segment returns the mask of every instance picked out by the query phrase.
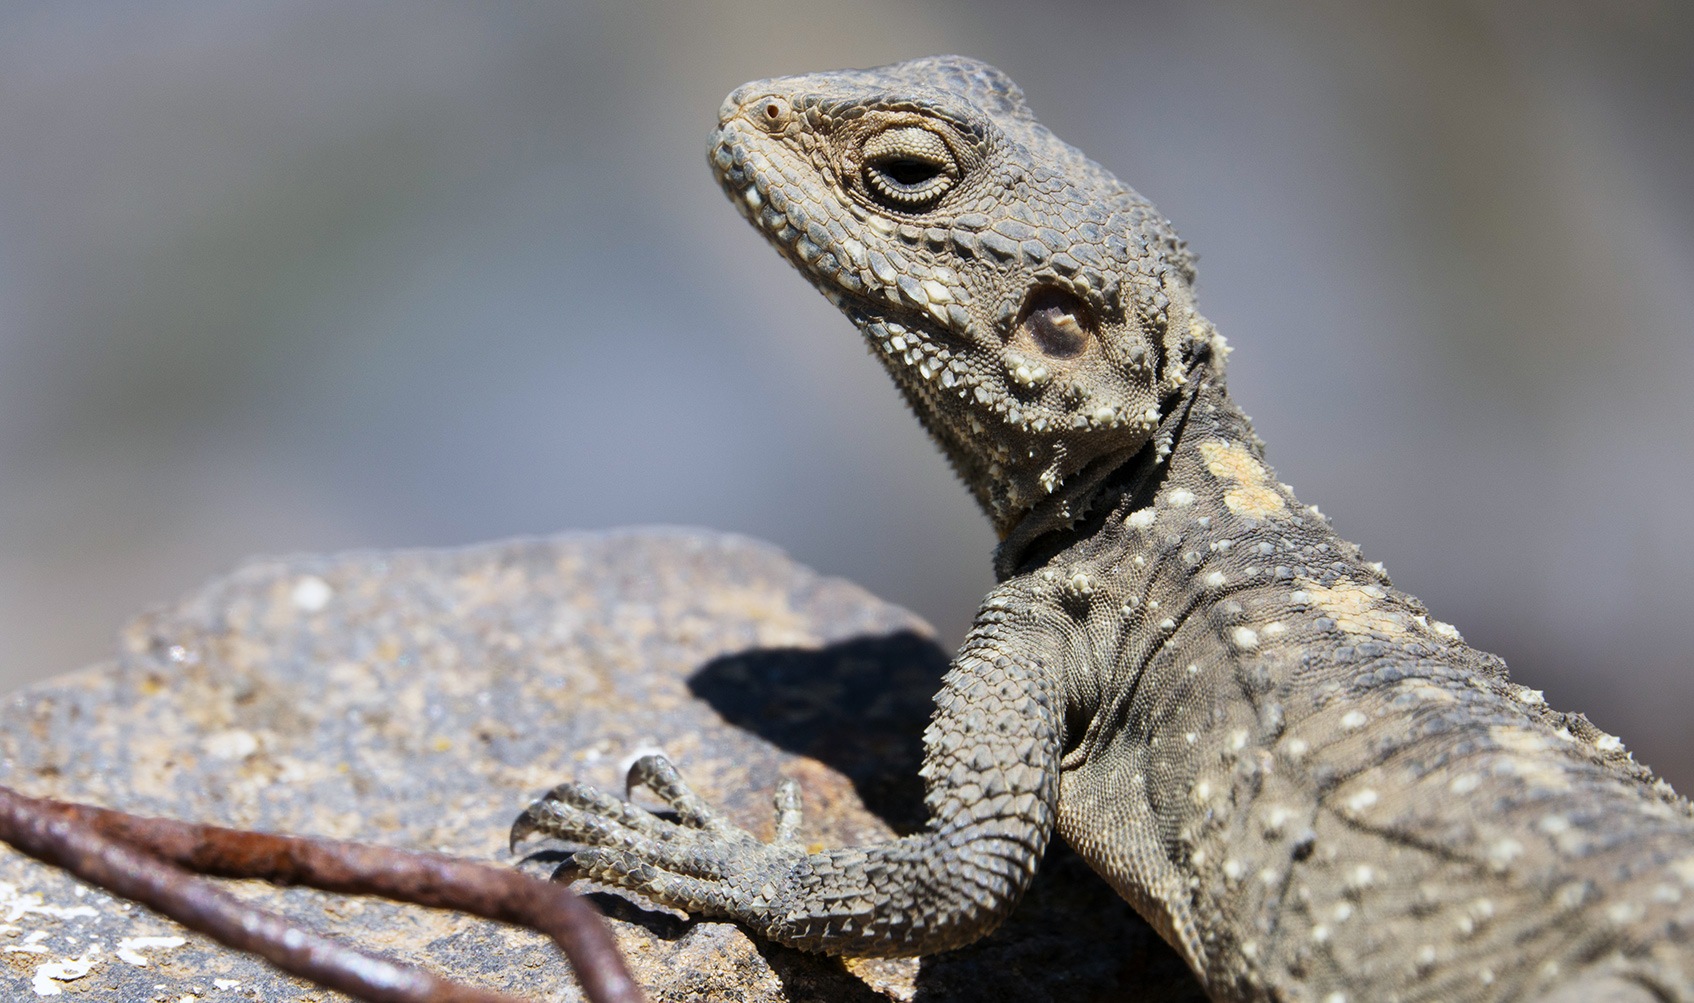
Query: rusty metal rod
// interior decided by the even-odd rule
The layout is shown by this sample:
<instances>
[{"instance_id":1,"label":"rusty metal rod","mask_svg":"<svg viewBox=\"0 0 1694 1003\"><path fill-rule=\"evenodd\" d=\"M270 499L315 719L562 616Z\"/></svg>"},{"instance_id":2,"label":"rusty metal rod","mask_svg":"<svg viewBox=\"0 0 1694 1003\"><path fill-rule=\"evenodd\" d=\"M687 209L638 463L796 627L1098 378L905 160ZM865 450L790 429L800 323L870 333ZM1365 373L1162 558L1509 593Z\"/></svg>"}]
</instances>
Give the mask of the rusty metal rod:
<instances>
[{"instance_id":1,"label":"rusty metal rod","mask_svg":"<svg viewBox=\"0 0 1694 1003\"><path fill-rule=\"evenodd\" d=\"M591 1003L640 1003L643 999L600 916L564 886L515 872L437 854L310 838L282 836L130 815L107 809L28 797L0 786L0 839L98 886L141 903L229 945L258 954L284 970L363 999L385 1003L516 1003L512 996L455 984L417 969L350 949L290 925L286 920L245 905L196 875L260 879L345 893L364 894L459 911L535 929L553 938L565 953Z\"/></svg>"}]
</instances>

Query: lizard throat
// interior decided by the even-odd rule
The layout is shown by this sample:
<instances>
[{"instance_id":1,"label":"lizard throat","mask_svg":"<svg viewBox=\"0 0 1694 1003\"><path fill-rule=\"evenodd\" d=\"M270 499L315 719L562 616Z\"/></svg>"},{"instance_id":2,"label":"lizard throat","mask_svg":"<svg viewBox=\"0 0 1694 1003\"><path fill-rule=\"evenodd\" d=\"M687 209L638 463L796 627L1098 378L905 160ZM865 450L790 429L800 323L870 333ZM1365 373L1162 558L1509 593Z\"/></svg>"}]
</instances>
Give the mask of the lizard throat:
<instances>
[{"instance_id":1,"label":"lizard throat","mask_svg":"<svg viewBox=\"0 0 1694 1003\"><path fill-rule=\"evenodd\" d=\"M1158 491L1168 473L1168 459L1177 448L1198 391L1215 377L1208 345L1197 345L1198 352L1190 362L1190 378L1161 404L1165 416L1153 436L1140 446L1101 456L1065 480L1052 494L1038 502L1017 522L995 550L993 561L997 582L1026 573L1094 533L1127 495L1133 508L1145 506Z\"/></svg>"}]
</instances>

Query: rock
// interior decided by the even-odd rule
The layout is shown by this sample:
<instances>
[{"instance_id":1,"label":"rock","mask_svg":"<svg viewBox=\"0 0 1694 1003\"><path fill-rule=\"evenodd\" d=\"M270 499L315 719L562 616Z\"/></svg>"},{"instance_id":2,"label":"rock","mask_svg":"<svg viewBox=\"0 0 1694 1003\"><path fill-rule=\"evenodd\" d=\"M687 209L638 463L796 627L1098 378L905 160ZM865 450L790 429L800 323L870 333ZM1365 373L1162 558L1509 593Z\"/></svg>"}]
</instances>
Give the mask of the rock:
<instances>
[{"instance_id":1,"label":"rock","mask_svg":"<svg viewBox=\"0 0 1694 1003\"><path fill-rule=\"evenodd\" d=\"M771 792L784 775L800 780L807 804L805 839L825 845L874 841L922 824L919 736L947 658L921 620L843 581L820 576L747 538L677 530L646 530L499 543L464 549L259 560L124 629L118 659L11 695L0 709L0 782L26 792L217 824L368 841L507 863L506 829L526 804L553 783L574 777L616 791L634 755L663 748L702 794L768 839ZM1067 1000L1132 995L1146 1001L1204 999L1179 959L1078 859L1056 844L1033 891L1003 930L973 947L921 960L841 963L751 939L732 923L696 922L628 895L578 885L607 916L635 972L655 1000ZM335 1000L340 995L306 985L0 847L0 987L14 1000L63 993L126 1000ZM566 963L542 936L451 913L242 881L228 887L313 929L476 983L547 1001L581 999ZM546 874L563 855L546 844L525 847L523 866Z\"/></svg>"}]
</instances>

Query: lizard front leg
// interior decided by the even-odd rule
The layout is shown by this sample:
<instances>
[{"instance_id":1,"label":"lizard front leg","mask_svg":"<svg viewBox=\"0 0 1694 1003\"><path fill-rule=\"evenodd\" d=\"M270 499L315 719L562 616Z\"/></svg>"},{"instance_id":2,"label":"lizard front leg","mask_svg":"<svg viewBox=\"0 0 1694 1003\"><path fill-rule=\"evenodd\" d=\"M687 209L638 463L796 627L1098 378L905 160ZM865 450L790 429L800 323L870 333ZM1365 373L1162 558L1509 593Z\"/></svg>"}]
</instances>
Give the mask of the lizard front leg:
<instances>
[{"instance_id":1,"label":"lizard front leg","mask_svg":"<svg viewBox=\"0 0 1694 1003\"><path fill-rule=\"evenodd\" d=\"M936 710L925 735L926 832L871 846L839 848L808 854L798 841L798 791L786 784L777 791L777 838L764 844L707 805L662 757L644 757L631 770L631 785L647 786L677 813L674 823L581 784L563 784L526 810L513 827L513 843L537 831L586 846L574 858L581 872L594 880L640 892L660 903L694 913L732 918L773 940L803 949L856 956L907 956L931 953L968 943L988 932L1007 915L1027 888L1054 826L1063 725L1058 683L1022 643L1014 648L1000 624L981 617L935 696Z\"/></svg>"}]
</instances>

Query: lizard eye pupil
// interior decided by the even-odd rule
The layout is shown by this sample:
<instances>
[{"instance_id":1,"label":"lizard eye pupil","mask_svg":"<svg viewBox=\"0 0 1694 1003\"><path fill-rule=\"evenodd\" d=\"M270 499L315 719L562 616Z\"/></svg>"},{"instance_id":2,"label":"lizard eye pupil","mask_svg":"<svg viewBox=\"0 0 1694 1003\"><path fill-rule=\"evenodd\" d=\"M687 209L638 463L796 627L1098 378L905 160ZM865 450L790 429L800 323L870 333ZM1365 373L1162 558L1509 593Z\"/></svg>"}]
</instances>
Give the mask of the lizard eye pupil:
<instances>
[{"instance_id":1,"label":"lizard eye pupil","mask_svg":"<svg viewBox=\"0 0 1694 1003\"><path fill-rule=\"evenodd\" d=\"M890 208L902 211L920 210L938 201L959 180L960 168L951 150L940 136L928 129L917 127L901 127L886 130L867 139L862 149L865 185L872 197Z\"/></svg>"},{"instance_id":2,"label":"lizard eye pupil","mask_svg":"<svg viewBox=\"0 0 1694 1003\"><path fill-rule=\"evenodd\" d=\"M897 159L880 163L875 167L887 177L897 183L908 187L919 185L942 173L939 165L916 159Z\"/></svg>"}]
</instances>

